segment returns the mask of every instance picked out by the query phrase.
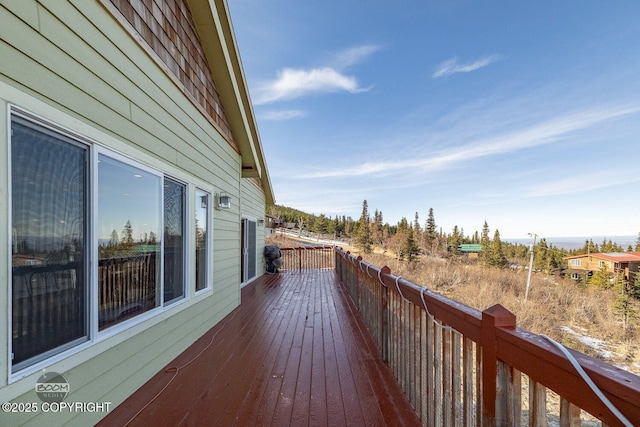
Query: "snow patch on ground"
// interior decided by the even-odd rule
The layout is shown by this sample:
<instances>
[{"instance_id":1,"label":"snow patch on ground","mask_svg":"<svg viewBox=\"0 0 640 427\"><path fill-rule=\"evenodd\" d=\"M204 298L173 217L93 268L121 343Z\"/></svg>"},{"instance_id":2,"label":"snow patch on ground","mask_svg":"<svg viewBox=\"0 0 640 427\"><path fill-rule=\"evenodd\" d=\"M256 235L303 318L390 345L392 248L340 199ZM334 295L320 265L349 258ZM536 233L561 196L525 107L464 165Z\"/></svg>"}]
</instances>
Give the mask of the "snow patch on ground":
<instances>
[{"instance_id":1,"label":"snow patch on ground","mask_svg":"<svg viewBox=\"0 0 640 427\"><path fill-rule=\"evenodd\" d=\"M591 337L575 330L567 326L562 326L561 330L571 335L580 342L596 351L603 359L608 360L612 359L613 353L609 349L609 345L605 342L599 339Z\"/></svg>"}]
</instances>

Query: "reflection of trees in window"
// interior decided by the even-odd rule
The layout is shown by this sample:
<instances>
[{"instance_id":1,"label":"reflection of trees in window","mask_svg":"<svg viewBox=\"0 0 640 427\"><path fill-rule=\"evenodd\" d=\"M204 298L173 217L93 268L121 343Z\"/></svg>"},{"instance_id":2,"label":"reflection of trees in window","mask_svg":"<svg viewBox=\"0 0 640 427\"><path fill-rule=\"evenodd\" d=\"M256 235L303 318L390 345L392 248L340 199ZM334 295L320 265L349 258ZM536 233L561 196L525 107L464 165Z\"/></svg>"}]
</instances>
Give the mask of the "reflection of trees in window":
<instances>
[{"instance_id":1,"label":"reflection of trees in window","mask_svg":"<svg viewBox=\"0 0 640 427\"><path fill-rule=\"evenodd\" d=\"M161 177L129 164L101 154L98 169L98 215L97 222L104 236L108 231L103 229L109 224L123 224L119 234L117 229L110 230L110 238L99 245L98 279L98 317L99 329L103 329L152 309L160 305L160 255L161 246L157 240L158 229L153 228L159 226L162 206L161 193Z\"/></svg>"},{"instance_id":2,"label":"reflection of trees in window","mask_svg":"<svg viewBox=\"0 0 640 427\"><path fill-rule=\"evenodd\" d=\"M123 246L128 247L130 247L134 245L133 233L133 229L130 221L129 219L126 223L122 232L122 242Z\"/></svg>"},{"instance_id":3,"label":"reflection of trees in window","mask_svg":"<svg viewBox=\"0 0 640 427\"><path fill-rule=\"evenodd\" d=\"M167 304L180 299L184 297L185 291L185 254L186 242L185 223L186 195L186 185L165 177L164 182L164 284L164 302ZM152 235L149 240L155 240L155 235Z\"/></svg>"},{"instance_id":4,"label":"reflection of trees in window","mask_svg":"<svg viewBox=\"0 0 640 427\"><path fill-rule=\"evenodd\" d=\"M116 229L114 229L108 242L99 246L99 258L109 258L126 256L130 256L136 253L144 252L154 248L158 243L156 235L153 231L145 232L143 237L140 241L136 242L133 237L136 234L130 221L127 221L123 229L121 238Z\"/></svg>"},{"instance_id":5,"label":"reflection of trees in window","mask_svg":"<svg viewBox=\"0 0 640 427\"><path fill-rule=\"evenodd\" d=\"M206 229L200 226L199 223L198 219L196 217L196 237L197 247L199 248L203 248L207 245L205 245L206 239Z\"/></svg>"},{"instance_id":6,"label":"reflection of trees in window","mask_svg":"<svg viewBox=\"0 0 640 427\"><path fill-rule=\"evenodd\" d=\"M114 247L119 245L119 236L116 230L114 229L111 234L111 237L108 246L110 247Z\"/></svg>"}]
</instances>

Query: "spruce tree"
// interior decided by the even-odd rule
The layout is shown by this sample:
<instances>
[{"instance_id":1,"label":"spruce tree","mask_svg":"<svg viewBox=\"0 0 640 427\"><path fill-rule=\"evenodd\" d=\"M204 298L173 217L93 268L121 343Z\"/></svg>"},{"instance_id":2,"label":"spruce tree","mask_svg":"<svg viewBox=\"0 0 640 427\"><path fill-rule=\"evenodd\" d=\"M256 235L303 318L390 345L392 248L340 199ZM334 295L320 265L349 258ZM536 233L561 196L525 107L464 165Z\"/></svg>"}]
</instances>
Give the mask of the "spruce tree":
<instances>
[{"instance_id":1,"label":"spruce tree","mask_svg":"<svg viewBox=\"0 0 640 427\"><path fill-rule=\"evenodd\" d=\"M419 253L419 249L415 242L414 231L413 229L409 228L407 234L406 242L403 255L406 257L407 261L411 262L415 260Z\"/></svg>"},{"instance_id":2,"label":"spruce tree","mask_svg":"<svg viewBox=\"0 0 640 427\"><path fill-rule=\"evenodd\" d=\"M608 289L612 287L611 274L608 268L606 262L599 270L595 272L591 278L588 281L589 284L598 288L604 289Z\"/></svg>"},{"instance_id":3,"label":"spruce tree","mask_svg":"<svg viewBox=\"0 0 640 427\"><path fill-rule=\"evenodd\" d=\"M451 235L449 239L449 248L452 253L458 254L459 252L459 246L462 242L461 233L457 225L454 225L454 227Z\"/></svg>"},{"instance_id":4,"label":"spruce tree","mask_svg":"<svg viewBox=\"0 0 640 427\"><path fill-rule=\"evenodd\" d=\"M122 232L122 238L121 243L122 241L123 246L128 247L134 246L133 231L132 225L129 219L126 223Z\"/></svg>"},{"instance_id":5,"label":"spruce tree","mask_svg":"<svg viewBox=\"0 0 640 427\"><path fill-rule=\"evenodd\" d=\"M624 334L627 334L632 324L637 324L640 319L640 313L634 301L640 297L640 275L637 275L635 281L628 280L621 274L617 274L614 280L613 288L616 292L616 298L613 307L614 312L621 317Z\"/></svg>"},{"instance_id":6,"label":"spruce tree","mask_svg":"<svg viewBox=\"0 0 640 427\"><path fill-rule=\"evenodd\" d=\"M503 251L502 244L499 231L496 229L493 239L491 243L490 256L490 265L493 266L502 268L508 266L508 261Z\"/></svg>"},{"instance_id":7,"label":"spruce tree","mask_svg":"<svg viewBox=\"0 0 640 427\"><path fill-rule=\"evenodd\" d=\"M367 200L365 199L363 202L363 206L361 215L356 236L356 246L362 251L367 254L372 253L372 242L370 224L370 217L369 217Z\"/></svg>"},{"instance_id":8,"label":"spruce tree","mask_svg":"<svg viewBox=\"0 0 640 427\"><path fill-rule=\"evenodd\" d=\"M433 208L429 209L428 217L426 223L424 237L424 245L426 250L430 252L434 250L434 247L438 237L437 234L437 228L434 216Z\"/></svg>"},{"instance_id":9,"label":"spruce tree","mask_svg":"<svg viewBox=\"0 0 640 427\"><path fill-rule=\"evenodd\" d=\"M538 243L534 249L534 261L535 259L534 267L536 270L540 270L549 273L553 269L548 247L545 238L542 238Z\"/></svg>"},{"instance_id":10,"label":"spruce tree","mask_svg":"<svg viewBox=\"0 0 640 427\"><path fill-rule=\"evenodd\" d=\"M118 246L118 245L120 241L117 231L114 229L111 234L111 237L108 246L112 246L113 247Z\"/></svg>"},{"instance_id":11,"label":"spruce tree","mask_svg":"<svg viewBox=\"0 0 640 427\"><path fill-rule=\"evenodd\" d=\"M377 210L374 213L373 223L371 225L371 235L373 243L377 245L383 246L383 218L382 213Z\"/></svg>"},{"instance_id":12,"label":"spruce tree","mask_svg":"<svg viewBox=\"0 0 640 427\"><path fill-rule=\"evenodd\" d=\"M486 220L485 221L482 229L482 233L480 239L480 243L482 248L479 254L479 259L482 264L486 266L491 265L491 242L489 236L490 230Z\"/></svg>"},{"instance_id":13,"label":"spruce tree","mask_svg":"<svg viewBox=\"0 0 640 427\"><path fill-rule=\"evenodd\" d=\"M327 232L328 225L328 221L325 215L324 214L320 214L320 216L316 218L315 222L314 223L314 228L316 232L322 234L326 234Z\"/></svg>"}]
</instances>

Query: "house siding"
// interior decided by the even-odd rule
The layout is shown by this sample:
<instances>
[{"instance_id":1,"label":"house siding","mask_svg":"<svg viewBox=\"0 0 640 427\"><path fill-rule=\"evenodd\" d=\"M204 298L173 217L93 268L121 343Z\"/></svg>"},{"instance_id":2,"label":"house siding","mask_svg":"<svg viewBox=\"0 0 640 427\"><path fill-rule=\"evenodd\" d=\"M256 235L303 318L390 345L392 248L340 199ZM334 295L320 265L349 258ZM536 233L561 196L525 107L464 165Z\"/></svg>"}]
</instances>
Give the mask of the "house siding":
<instances>
[{"instance_id":1,"label":"house siding","mask_svg":"<svg viewBox=\"0 0 640 427\"><path fill-rule=\"evenodd\" d=\"M591 272L601 271L602 267L606 267L607 271L613 274L617 272L621 272L627 280L632 281L636 279L636 275L640 267L640 261L637 261L639 253L634 252L607 254L596 253L565 257L570 272L582 276ZM580 266L572 265L573 260L580 260ZM615 260L609 259L614 256Z\"/></svg>"},{"instance_id":2,"label":"house siding","mask_svg":"<svg viewBox=\"0 0 640 427\"><path fill-rule=\"evenodd\" d=\"M187 95L202 108L224 135L233 143L233 138L217 90L209 72L209 67L195 30L193 21L185 1L179 0L166 0L162 1L150 0L121 1L117 0L102 0L106 7L113 7L115 16L124 18L123 25L142 40L177 80Z\"/></svg>"},{"instance_id":3,"label":"house siding","mask_svg":"<svg viewBox=\"0 0 640 427\"><path fill-rule=\"evenodd\" d=\"M242 161L239 153L220 132L165 71L113 17L99 2L83 0L11 0L0 4L0 115L0 170L9 170L9 142L8 115L11 104L86 138L214 194L224 190L235 200L230 210L213 210L213 288L135 324L125 331L103 338L49 366L47 370L62 373L71 386L71 394L64 400L72 402L110 402L114 406L118 404L240 303L240 218L245 212L257 218L264 217L265 194L254 183L242 178ZM40 371L10 381L8 346L10 323L8 316L0 317L0 401L40 402L33 389ZM64 424L83 426L93 424L103 413L9 414L0 413L0 425L21 425L28 422L45 425ZM10 202L8 172L0 175L0 236L3 242L10 242L9 223ZM0 288L0 304L9 308L10 256L0 257L0 275L6 285ZM261 233L257 242L264 241Z\"/></svg>"}]
</instances>

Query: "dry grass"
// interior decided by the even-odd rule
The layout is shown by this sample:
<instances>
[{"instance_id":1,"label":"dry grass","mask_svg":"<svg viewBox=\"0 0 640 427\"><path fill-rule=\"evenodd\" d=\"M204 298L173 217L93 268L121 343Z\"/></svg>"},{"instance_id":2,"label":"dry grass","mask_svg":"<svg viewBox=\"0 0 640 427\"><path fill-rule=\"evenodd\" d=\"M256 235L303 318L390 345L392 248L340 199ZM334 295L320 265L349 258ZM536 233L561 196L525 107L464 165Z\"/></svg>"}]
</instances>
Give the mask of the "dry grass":
<instances>
[{"instance_id":1,"label":"dry grass","mask_svg":"<svg viewBox=\"0 0 640 427\"><path fill-rule=\"evenodd\" d=\"M276 245L282 248L290 248L297 247L301 246L301 240L294 239L285 235L278 233L271 233L265 237L265 243L268 245Z\"/></svg>"},{"instance_id":2,"label":"dry grass","mask_svg":"<svg viewBox=\"0 0 640 427\"><path fill-rule=\"evenodd\" d=\"M556 278L542 274L533 274L527 301L525 301L527 272L520 270L485 268L464 259L447 259L435 257L421 257L416 263L408 264L397 260L389 254L373 253L362 256L368 262L378 267L389 266L393 273L481 311L496 304L500 304L516 315L519 327L539 334L544 334L569 347L591 356L597 357L631 372L640 374L640 328L632 328L625 333L620 318L613 311L615 295L610 291L581 286L572 280ZM267 240L269 244L275 244L281 247L293 247L301 245L299 241L279 235L271 235ZM357 255L355 248L343 248Z\"/></svg>"},{"instance_id":3,"label":"dry grass","mask_svg":"<svg viewBox=\"0 0 640 427\"><path fill-rule=\"evenodd\" d=\"M516 315L519 327L539 334L544 334L565 345L581 352L601 359L640 375L640 328L632 328L624 332L620 318L613 310L615 295L612 291L579 286L574 280L557 278L541 274L533 274L528 297L525 302L527 272L522 270L484 268L474 263L450 259L424 257L412 265L403 264L382 255L372 254L364 258L376 266L389 265L393 273L481 311L496 304L500 304Z\"/></svg>"}]
</instances>

